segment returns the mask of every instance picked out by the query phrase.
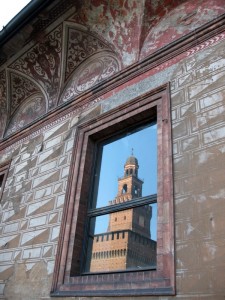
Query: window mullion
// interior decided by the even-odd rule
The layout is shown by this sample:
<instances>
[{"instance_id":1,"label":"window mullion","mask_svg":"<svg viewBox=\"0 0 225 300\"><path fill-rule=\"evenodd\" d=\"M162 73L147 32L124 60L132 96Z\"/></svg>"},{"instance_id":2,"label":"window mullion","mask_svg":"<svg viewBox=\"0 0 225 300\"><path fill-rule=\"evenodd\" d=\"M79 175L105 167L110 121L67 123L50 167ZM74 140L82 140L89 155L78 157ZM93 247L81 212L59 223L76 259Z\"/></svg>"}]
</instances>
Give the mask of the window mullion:
<instances>
[{"instance_id":1,"label":"window mullion","mask_svg":"<svg viewBox=\"0 0 225 300\"><path fill-rule=\"evenodd\" d=\"M99 216L128 209L137 207L149 204L152 204L157 202L157 194L156 194L148 196L142 197L141 197L127 201L127 202L120 203L112 205L94 209L90 209L87 214L87 217L92 217Z\"/></svg>"}]
</instances>

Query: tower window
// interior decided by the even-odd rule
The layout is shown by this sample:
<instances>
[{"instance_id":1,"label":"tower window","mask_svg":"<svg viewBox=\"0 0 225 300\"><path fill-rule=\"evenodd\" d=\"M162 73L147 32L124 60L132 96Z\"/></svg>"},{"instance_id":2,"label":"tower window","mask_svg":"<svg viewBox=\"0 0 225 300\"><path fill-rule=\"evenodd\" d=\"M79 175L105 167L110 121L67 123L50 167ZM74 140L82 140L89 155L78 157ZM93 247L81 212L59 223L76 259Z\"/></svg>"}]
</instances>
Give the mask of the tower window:
<instances>
[{"instance_id":1,"label":"tower window","mask_svg":"<svg viewBox=\"0 0 225 300\"><path fill-rule=\"evenodd\" d=\"M122 194L128 193L127 192L127 184L125 184L123 185Z\"/></svg>"},{"instance_id":2,"label":"tower window","mask_svg":"<svg viewBox=\"0 0 225 300\"><path fill-rule=\"evenodd\" d=\"M63 220L59 244L57 261L54 278L53 295L63 295L65 290L71 295L79 296L98 295L104 296L129 295L136 292L133 282L143 274L146 280L138 282L139 290L143 295L174 294L174 261L173 236L172 161L169 98L167 85L152 92L114 109L86 123L82 123L78 128L74 149L73 171L70 176ZM130 169L138 171L139 176L126 176L126 170L124 164L132 146L135 146L135 156L128 157ZM100 253L104 251L114 251L109 264L104 256L99 264L98 259L91 260L93 252ZM122 202L116 201L121 193L125 184L128 190L140 193L135 197L129 196L127 200ZM124 253L127 259L125 264L119 261L120 257L115 255L121 246L119 239L123 237ZM114 223L113 213L126 217L121 224ZM93 277L97 273L101 273L101 282L96 292L96 283ZM108 273L114 273L110 278L112 286L117 284L117 289L108 289ZM107 237L100 243L95 243L96 239L92 237L98 236ZM131 252L136 254L132 259L128 259ZM120 157L124 152L128 154L124 158ZM129 148L123 150L121 144ZM157 237L161 239L157 244ZM114 166L117 171L113 173ZM140 221L139 216L144 216ZM126 272L131 272L127 277ZM162 122L165 118L168 122ZM165 213L164 207L168 208ZM122 174L125 176L117 178ZM138 253L136 249L141 249Z\"/></svg>"}]
</instances>

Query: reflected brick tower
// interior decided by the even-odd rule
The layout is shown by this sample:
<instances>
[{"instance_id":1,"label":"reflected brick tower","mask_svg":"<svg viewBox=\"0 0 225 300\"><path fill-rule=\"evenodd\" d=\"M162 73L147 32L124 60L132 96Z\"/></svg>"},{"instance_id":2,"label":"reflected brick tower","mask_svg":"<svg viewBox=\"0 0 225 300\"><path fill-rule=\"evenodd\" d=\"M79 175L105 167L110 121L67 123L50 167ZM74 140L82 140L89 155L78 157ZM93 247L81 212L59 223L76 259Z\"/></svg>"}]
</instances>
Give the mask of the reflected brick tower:
<instances>
[{"instance_id":1,"label":"reflected brick tower","mask_svg":"<svg viewBox=\"0 0 225 300\"><path fill-rule=\"evenodd\" d=\"M90 266L90 272L96 272L106 271L125 270L131 268L141 268L156 265L156 242L151 240L150 227L150 223L152 215L152 208L148 204L140 207L125 210L117 212L111 213L109 217L109 222L107 232L99 234L94 236ZM124 166L124 176L118 179L118 193L114 200L109 201L109 205L126 202L136 198L142 197L142 189L143 181L138 178L138 171L139 167L137 157L136 159L132 154L127 160Z\"/></svg>"}]
</instances>

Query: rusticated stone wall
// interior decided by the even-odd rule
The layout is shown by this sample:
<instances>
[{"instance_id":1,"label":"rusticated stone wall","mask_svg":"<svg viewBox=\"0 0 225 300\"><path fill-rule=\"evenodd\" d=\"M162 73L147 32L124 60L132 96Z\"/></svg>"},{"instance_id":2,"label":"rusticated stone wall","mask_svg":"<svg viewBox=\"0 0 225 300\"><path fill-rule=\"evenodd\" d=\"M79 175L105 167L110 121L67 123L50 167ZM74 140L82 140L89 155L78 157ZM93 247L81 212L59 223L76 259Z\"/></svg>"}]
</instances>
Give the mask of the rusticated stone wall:
<instances>
[{"instance_id":1,"label":"rusticated stone wall","mask_svg":"<svg viewBox=\"0 0 225 300\"><path fill-rule=\"evenodd\" d=\"M176 226L175 231L176 281L177 299L224 299L225 291L225 264L224 260L225 250L224 216L225 212L224 193L225 172L224 174L225 142L225 87L224 83L225 73L224 34L218 37L194 49L158 68L143 75L137 80L115 91L114 95L104 97L86 111L79 114L75 112L25 139L1 152L0 163L12 160L1 204L0 243L0 290L5 299L49 299L49 294L64 200L72 150L77 124L91 118L162 84L171 81L171 99L173 123L173 145L175 221Z\"/></svg>"},{"instance_id":2,"label":"rusticated stone wall","mask_svg":"<svg viewBox=\"0 0 225 300\"><path fill-rule=\"evenodd\" d=\"M170 58L166 61L127 81L123 81L112 90L103 89L97 98L93 92L89 104L77 105L74 110L62 117L54 116L54 120L39 125L38 129L26 137L16 138L15 143L3 141L0 145L0 166L10 161L10 167L3 195L0 204L0 297L9 300L50 299L50 291L63 209L72 151L77 125L112 109L170 81L173 148L175 223L176 297L151 297L152 300L177 299L188 300L193 299L222 300L225 296L225 201L225 174L224 170L225 152L225 33L221 32L200 44L197 39L192 48ZM118 0L112 7L105 2L100 8L98 0L92 0L90 6L86 0L82 7L67 14L63 26L60 20L55 23L55 30L49 29L34 43L16 56L10 57L8 62L3 61L0 72L0 137L7 136L6 123L9 136L22 129L36 117L40 118L57 105L66 105L88 89L98 85L104 79L121 72L121 68L129 66L170 42L170 37L175 40L220 15L224 12L223 1L173 1L163 6L163 1L152 1L151 9L145 4L142 30L137 25L141 20L134 17L139 15L142 7L141 2L131 1L121 9ZM93 46L86 61L81 57L82 68L72 64L73 60L70 55L77 46L79 37ZM126 33L131 25L129 36L134 38L127 47ZM42 76L32 68L39 60ZM124 23L120 22L133 6L133 17L126 16ZM107 21L114 31L104 29ZM91 25L94 29L94 35L87 30ZM109 62L112 66L111 73L106 69ZM169 26L169 31L163 32L164 26ZM92 81L97 73L99 81ZM36 55L35 63L29 60ZM56 51L49 51L54 44ZM108 43L116 41L114 47ZM122 30L122 38L117 37ZM137 43L135 32L139 34ZM23 94L17 90L22 87ZM47 61L55 62L50 66ZM38 108L39 115L34 115ZM133 297L122 297L127 300ZM153 25L149 31L149 24ZM138 30L133 30L137 26Z\"/></svg>"},{"instance_id":3,"label":"rusticated stone wall","mask_svg":"<svg viewBox=\"0 0 225 300\"><path fill-rule=\"evenodd\" d=\"M28 139L9 149L1 157L1 162L11 160L11 164L3 195L1 202L0 224L0 292L5 295L8 299L41 299L41 297L49 295L59 232L64 201L72 149L74 141L75 128L78 121L82 121L89 112L88 111L80 115L79 120L77 116L71 117L55 125L51 126L38 134L36 133Z\"/></svg>"}]
</instances>

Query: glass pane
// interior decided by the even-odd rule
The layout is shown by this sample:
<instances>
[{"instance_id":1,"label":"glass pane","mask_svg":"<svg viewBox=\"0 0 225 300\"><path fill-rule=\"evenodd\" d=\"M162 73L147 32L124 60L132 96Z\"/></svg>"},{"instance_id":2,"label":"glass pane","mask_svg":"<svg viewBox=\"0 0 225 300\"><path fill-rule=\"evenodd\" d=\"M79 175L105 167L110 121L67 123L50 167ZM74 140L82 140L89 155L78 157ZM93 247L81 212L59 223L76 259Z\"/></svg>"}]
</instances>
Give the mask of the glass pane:
<instances>
[{"instance_id":1,"label":"glass pane","mask_svg":"<svg viewBox=\"0 0 225 300\"><path fill-rule=\"evenodd\" d=\"M143 127L138 130L131 132L127 132L126 136L104 145L100 149L98 162L95 174L95 181L94 198L91 207L96 208L102 207L116 203L120 203L126 201L136 198L158 193L157 192L157 125L155 124Z\"/></svg>"},{"instance_id":2,"label":"glass pane","mask_svg":"<svg viewBox=\"0 0 225 300\"><path fill-rule=\"evenodd\" d=\"M0 193L1 191L4 177L4 174L3 174L1 175L0 176Z\"/></svg>"},{"instance_id":3,"label":"glass pane","mask_svg":"<svg viewBox=\"0 0 225 300\"><path fill-rule=\"evenodd\" d=\"M112 213L107 215L91 218L90 223L87 258L86 261L85 272L106 272L150 268L156 268L157 229L157 203L149 205L146 205L139 207Z\"/></svg>"}]
</instances>

